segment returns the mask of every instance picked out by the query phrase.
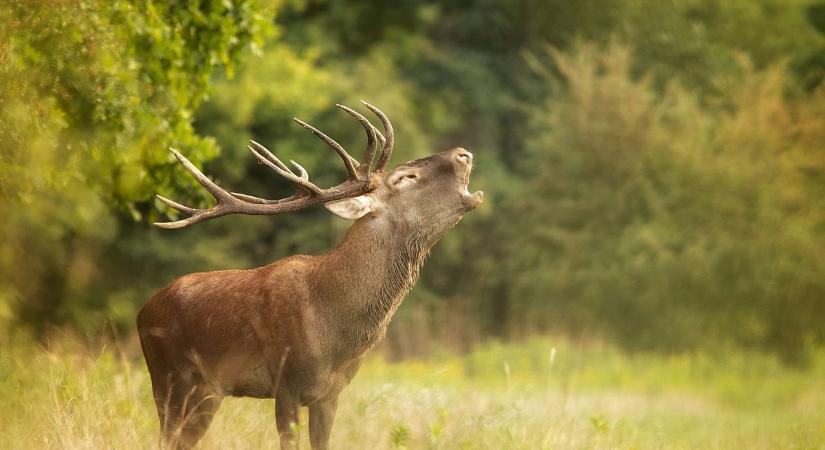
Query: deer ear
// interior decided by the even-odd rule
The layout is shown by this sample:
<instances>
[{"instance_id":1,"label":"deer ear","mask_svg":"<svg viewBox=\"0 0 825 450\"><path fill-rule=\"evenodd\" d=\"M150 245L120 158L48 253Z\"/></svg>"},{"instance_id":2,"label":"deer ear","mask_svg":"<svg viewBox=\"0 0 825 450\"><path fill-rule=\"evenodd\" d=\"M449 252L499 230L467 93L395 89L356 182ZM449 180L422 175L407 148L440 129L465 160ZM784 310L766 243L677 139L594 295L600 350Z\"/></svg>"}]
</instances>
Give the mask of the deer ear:
<instances>
[{"instance_id":1,"label":"deer ear","mask_svg":"<svg viewBox=\"0 0 825 450\"><path fill-rule=\"evenodd\" d=\"M374 198L368 194L356 197L325 203L324 206L330 211L341 218L351 220L355 220L375 210L376 207Z\"/></svg>"}]
</instances>

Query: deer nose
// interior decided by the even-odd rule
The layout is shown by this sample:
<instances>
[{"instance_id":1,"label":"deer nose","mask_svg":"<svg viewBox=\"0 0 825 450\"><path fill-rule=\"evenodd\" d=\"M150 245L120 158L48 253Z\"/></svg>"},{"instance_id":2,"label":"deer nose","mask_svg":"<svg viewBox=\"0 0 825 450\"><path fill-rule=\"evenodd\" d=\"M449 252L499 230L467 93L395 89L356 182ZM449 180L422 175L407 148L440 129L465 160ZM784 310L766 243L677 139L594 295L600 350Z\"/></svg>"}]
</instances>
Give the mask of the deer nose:
<instances>
[{"instance_id":1,"label":"deer nose","mask_svg":"<svg viewBox=\"0 0 825 450\"><path fill-rule=\"evenodd\" d=\"M460 161L466 164L468 164L472 162L473 156L470 152L462 148L459 148L456 153L456 158Z\"/></svg>"}]
</instances>

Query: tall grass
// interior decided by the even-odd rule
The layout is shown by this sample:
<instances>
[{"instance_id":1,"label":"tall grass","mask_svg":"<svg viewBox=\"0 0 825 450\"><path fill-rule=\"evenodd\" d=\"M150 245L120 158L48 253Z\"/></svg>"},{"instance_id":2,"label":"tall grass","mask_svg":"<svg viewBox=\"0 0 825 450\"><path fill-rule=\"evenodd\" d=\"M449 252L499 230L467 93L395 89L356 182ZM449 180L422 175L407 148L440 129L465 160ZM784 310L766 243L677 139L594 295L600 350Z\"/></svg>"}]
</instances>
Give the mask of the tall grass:
<instances>
[{"instance_id":1,"label":"tall grass","mask_svg":"<svg viewBox=\"0 0 825 450\"><path fill-rule=\"evenodd\" d=\"M788 448L825 449L825 353L817 353L811 366L803 371L785 368L772 357L738 352L720 356L697 353L669 356L624 354L608 344L576 343L554 338L536 338L522 345L485 344L466 356L438 355L428 360L388 363L378 355L369 359L350 387L343 392L333 434L333 448L520 449L627 448ZM104 346L91 350L70 339L43 348L24 343L12 344L0 350L0 449L43 449L156 448L158 427L148 376L135 346ZM228 398L201 445L201 449L278 448L272 401ZM307 449L306 414L302 415L302 445Z\"/></svg>"}]
</instances>

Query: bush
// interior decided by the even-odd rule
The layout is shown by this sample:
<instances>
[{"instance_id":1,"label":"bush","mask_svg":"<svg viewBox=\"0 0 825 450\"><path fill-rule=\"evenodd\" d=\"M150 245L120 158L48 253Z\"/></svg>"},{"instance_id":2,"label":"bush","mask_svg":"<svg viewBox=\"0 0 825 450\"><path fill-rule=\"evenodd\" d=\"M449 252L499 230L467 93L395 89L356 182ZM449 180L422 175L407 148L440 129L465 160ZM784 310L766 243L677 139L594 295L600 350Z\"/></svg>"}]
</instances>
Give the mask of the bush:
<instances>
[{"instance_id":1,"label":"bush","mask_svg":"<svg viewBox=\"0 0 825 450\"><path fill-rule=\"evenodd\" d=\"M825 338L817 318L825 314L825 244L821 239L825 205L818 182L823 163L819 152L825 127L813 105L822 105L825 90L816 91L814 100L803 101L784 91L791 84L782 66L756 70L742 57L735 75L719 82L719 95L702 102L675 82L659 92L646 77L631 76L632 52L628 47L614 43L604 48L584 44L568 54L549 49L558 75L548 75L548 82L558 94L535 111L529 143L530 158L524 168L529 185L509 198L506 214L517 217L519 226L513 226L510 273L519 273L508 292L515 309L513 323L528 322L538 329L562 329L578 333L604 331L630 347L672 349L728 343L770 347L790 360L803 361L806 349Z\"/></svg>"}]
</instances>

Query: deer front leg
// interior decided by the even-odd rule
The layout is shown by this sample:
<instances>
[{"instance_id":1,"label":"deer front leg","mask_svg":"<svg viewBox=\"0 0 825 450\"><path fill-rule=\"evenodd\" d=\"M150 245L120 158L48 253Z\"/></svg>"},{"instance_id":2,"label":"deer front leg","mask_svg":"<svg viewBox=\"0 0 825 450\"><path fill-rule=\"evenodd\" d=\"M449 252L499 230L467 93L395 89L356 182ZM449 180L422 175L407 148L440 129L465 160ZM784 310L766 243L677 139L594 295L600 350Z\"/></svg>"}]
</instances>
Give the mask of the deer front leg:
<instances>
[{"instance_id":1,"label":"deer front leg","mask_svg":"<svg viewBox=\"0 0 825 450\"><path fill-rule=\"evenodd\" d=\"M337 395L330 398L325 398L314 403L309 406L309 429L311 446L312 450L327 450L329 446L330 433L332 425L337 408Z\"/></svg>"},{"instance_id":2,"label":"deer front leg","mask_svg":"<svg viewBox=\"0 0 825 450\"><path fill-rule=\"evenodd\" d=\"M280 445L282 450L287 450L298 449L299 435L298 431L299 419L299 405L295 397L286 392L281 392L276 397L276 424L280 439Z\"/></svg>"}]
</instances>

